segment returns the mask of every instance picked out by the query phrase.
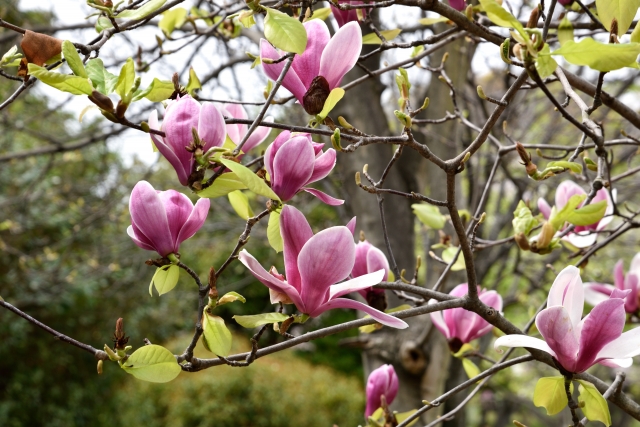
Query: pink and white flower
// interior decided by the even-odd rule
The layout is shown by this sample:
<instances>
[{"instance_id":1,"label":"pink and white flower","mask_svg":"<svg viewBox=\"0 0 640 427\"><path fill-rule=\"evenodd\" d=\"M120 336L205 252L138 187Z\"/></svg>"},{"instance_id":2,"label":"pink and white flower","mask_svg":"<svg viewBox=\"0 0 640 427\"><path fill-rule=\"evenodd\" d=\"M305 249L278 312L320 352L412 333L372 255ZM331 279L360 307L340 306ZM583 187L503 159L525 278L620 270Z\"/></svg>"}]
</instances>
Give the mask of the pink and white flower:
<instances>
[{"instance_id":1,"label":"pink and white flower","mask_svg":"<svg viewBox=\"0 0 640 427\"><path fill-rule=\"evenodd\" d=\"M358 16L358 11L355 9L346 10L342 10L338 8L331 4L331 10L337 22L339 27L343 27L345 25L350 22L356 22L360 20ZM361 5L366 3L361 0L341 0L337 2L340 4ZM368 9L363 8L358 10L362 11L361 12L362 19L366 18Z\"/></svg>"},{"instance_id":2,"label":"pink and white flower","mask_svg":"<svg viewBox=\"0 0 640 427\"><path fill-rule=\"evenodd\" d=\"M397 395L399 387L399 383L397 375L392 365L386 364L372 371L368 378L366 388L366 401L365 418L371 416L377 409L381 407L382 396L384 396L387 404L391 404Z\"/></svg>"},{"instance_id":3,"label":"pink and white flower","mask_svg":"<svg viewBox=\"0 0 640 427\"><path fill-rule=\"evenodd\" d=\"M272 302L292 302L303 313L316 317L328 310L338 308L349 308L363 311L382 324L392 327L402 329L408 326L404 321L374 309L360 302L340 297L349 293L368 288L379 283L385 274L382 270L342 282L351 274L355 260L355 246L351 229L344 226L331 227L314 235L304 215L294 207L286 205L282 210L280 221L284 247L285 276L281 275L273 267L269 273L262 267L258 261L245 250L241 251L238 258L260 282L270 288Z\"/></svg>"},{"instance_id":4,"label":"pink and white flower","mask_svg":"<svg viewBox=\"0 0 640 427\"><path fill-rule=\"evenodd\" d=\"M601 302L607 300L615 289L623 291L628 290L631 292L626 296L624 307L626 312L632 314L638 312L640 292L639 286L640 272L640 253L634 256L628 273L625 276L623 260L619 260L614 267L613 271L614 275L614 285L591 282L585 283L585 300L590 304L595 306Z\"/></svg>"}]
</instances>

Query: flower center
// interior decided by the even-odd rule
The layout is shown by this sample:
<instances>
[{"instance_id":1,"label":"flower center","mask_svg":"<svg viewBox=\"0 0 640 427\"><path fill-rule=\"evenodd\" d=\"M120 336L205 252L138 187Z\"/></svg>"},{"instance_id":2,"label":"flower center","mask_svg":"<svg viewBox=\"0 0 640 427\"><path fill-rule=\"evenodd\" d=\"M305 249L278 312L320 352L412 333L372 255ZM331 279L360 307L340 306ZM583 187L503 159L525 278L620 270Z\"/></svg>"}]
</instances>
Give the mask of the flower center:
<instances>
[{"instance_id":1,"label":"flower center","mask_svg":"<svg viewBox=\"0 0 640 427\"><path fill-rule=\"evenodd\" d=\"M329 85L326 79L322 76L316 76L313 80L309 88L303 97L303 107L308 114L315 115L319 114L322 111L324 104L330 93Z\"/></svg>"}]
</instances>

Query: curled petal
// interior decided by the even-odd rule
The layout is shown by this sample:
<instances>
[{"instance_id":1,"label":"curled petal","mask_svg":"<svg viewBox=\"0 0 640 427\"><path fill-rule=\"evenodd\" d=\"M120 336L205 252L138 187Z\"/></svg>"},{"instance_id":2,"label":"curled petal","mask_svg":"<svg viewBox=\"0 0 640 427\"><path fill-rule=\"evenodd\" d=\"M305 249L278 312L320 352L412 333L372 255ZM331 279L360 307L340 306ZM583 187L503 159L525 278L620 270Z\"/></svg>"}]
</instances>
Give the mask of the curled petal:
<instances>
[{"instance_id":1,"label":"curled petal","mask_svg":"<svg viewBox=\"0 0 640 427\"><path fill-rule=\"evenodd\" d=\"M338 308L345 308L354 309L365 312L378 322L387 326L399 329L404 329L408 327L408 324L402 320L398 318L382 312L360 302L344 298L336 298L316 308L309 316L316 317L328 310Z\"/></svg>"},{"instance_id":2,"label":"curled petal","mask_svg":"<svg viewBox=\"0 0 640 427\"><path fill-rule=\"evenodd\" d=\"M344 204L344 200L335 198L319 190L309 187L305 187L301 189L311 194L316 197L321 201L326 204L330 206L336 206Z\"/></svg>"},{"instance_id":3,"label":"curled petal","mask_svg":"<svg viewBox=\"0 0 640 427\"><path fill-rule=\"evenodd\" d=\"M184 241L192 237L203 225L207 217L210 206L210 200L201 198L197 201L188 218L182 227L178 236L177 241L178 245Z\"/></svg>"},{"instance_id":4,"label":"curled petal","mask_svg":"<svg viewBox=\"0 0 640 427\"><path fill-rule=\"evenodd\" d=\"M494 343L494 347L496 351L500 351L499 348L504 347L512 348L517 347L534 348L545 352L555 357L556 355L546 342L537 338L518 334L511 335L506 335L498 338Z\"/></svg>"},{"instance_id":5,"label":"curled petal","mask_svg":"<svg viewBox=\"0 0 640 427\"><path fill-rule=\"evenodd\" d=\"M334 167L336 162L336 154L335 149L331 148L316 158L314 162L314 167L312 175L309 179L305 184L306 185L320 180L326 177L331 171Z\"/></svg>"},{"instance_id":6,"label":"curled petal","mask_svg":"<svg viewBox=\"0 0 640 427\"><path fill-rule=\"evenodd\" d=\"M349 293L369 288L379 283L383 280L384 270L381 270L366 274L341 283L330 286L330 290L329 301Z\"/></svg>"},{"instance_id":7,"label":"curled petal","mask_svg":"<svg viewBox=\"0 0 640 427\"><path fill-rule=\"evenodd\" d=\"M632 358L627 358L623 359L605 359L598 362L600 364L604 366L615 368L628 368L632 366L633 360Z\"/></svg>"},{"instance_id":8,"label":"curled petal","mask_svg":"<svg viewBox=\"0 0 640 427\"><path fill-rule=\"evenodd\" d=\"M608 284L604 284L592 282L584 283L584 293L585 301L591 305L595 306L601 302L606 301L611 294L611 292L616 288L612 285Z\"/></svg>"},{"instance_id":9,"label":"curled petal","mask_svg":"<svg viewBox=\"0 0 640 427\"><path fill-rule=\"evenodd\" d=\"M319 75L323 76L327 81L331 90L339 86L341 81L344 76L356 63L360 54L362 46L362 37L361 30L357 22L351 22L340 28L326 46L321 56Z\"/></svg>"},{"instance_id":10,"label":"curled petal","mask_svg":"<svg viewBox=\"0 0 640 427\"><path fill-rule=\"evenodd\" d=\"M356 217L354 216L346 225L346 226L351 232L355 237L356 220Z\"/></svg>"}]
</instances>

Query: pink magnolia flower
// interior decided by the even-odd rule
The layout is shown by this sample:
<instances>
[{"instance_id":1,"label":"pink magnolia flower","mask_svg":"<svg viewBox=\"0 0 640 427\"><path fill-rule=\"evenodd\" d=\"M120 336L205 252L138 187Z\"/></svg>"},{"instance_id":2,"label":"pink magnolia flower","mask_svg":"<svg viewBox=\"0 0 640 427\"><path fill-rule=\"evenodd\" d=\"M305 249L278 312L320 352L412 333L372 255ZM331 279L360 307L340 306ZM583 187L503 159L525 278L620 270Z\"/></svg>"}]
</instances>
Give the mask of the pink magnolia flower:
<instances>
[{"instance_id":1,"label":"pink magnolia flower","mask_svg":"<svg viewBox=\"0 0 640 427\"><path fill-rule=\"evenodd\" d=\"M242 147L242 151L246 153L261 144L269 135L271 131L271 128L260 126L249 136L249 138ZM226 134L234 144L238 145L247 133L248 127L246 124L226 124ZM241 119L247 119L248 117L244 108L238 104L225 104L227 105L218 104L217 106L223 115L227 117ZM274 118L268 117L264 120L267 121L272 122Z\"/></svg>"},{"instance_id":2,"label":"pink magnolia flower","mask_svg":"<svg viewBox=\"0 0 640 427\"><path fill-rule=\"evenodd\" d=\"M359 21L358 14L356 9L346 10L342 10L338 8L331 4L331 10L339 26L342 27L350 22L355 22ZM364 1L358 0L341 0L337 2L340 4L361 5L366 3ZM367 15L367 8L362 8L364 9L360 9L363 20Z\"/></svg>"},{"instance_id":3,"label":"pink magnolia flower","mask_svg":"<svg viewBox=\"0 0 640 427\"><path fill-rule=\"evenodd\" d=\"M180 244L194 235L202 226L206 219L210 205L209 199L204 198L197 201L195 207L186 195L173 190L157 191L147 181L140 181L135 186L131 194L129 205L132 225L127 228L127 232L137 246L143 249L156 251L163 257L178 253Z\"/></svg>"},{"instance_id":4,"label":"pink magnolia flower","mask_svg":"<svg viewBox=\"0 0 640 427\"><path fill-rule=\"evenodd\" d=\"M607 190L603 188L597 192L591 203L595 203L606 200L608 204L604 217L596 223L585 226L575 226L573 232L568 234L565 239L574 246L581 248L591 246L597 239L597 232L605 228L612 221L613 206ZM555 207L559 210L563 208L572 196L579 195L585 195L587 194L582 188L572 181L566 181L562 182L556 189L555 198ZM538 198L538 207L545 219L549 219L552 209L544 199Z\"/></svg>"},{"instance_id":5,"label":"pink magnolia flower","mask_svg":"<svg viewBox=\"0 0 640 427\"><path fill-rule=\"evenodd\" d=\"M189 176L194 172L195 160L193 154L187 150L193 141L192 129L196 129L199 137L203 144L203 152L213 147L219 147L223 145L225 140L225 122L223 116L214 104L207 102L202 104L187 95L170 103L167 108L162 126L158 126L157 110L152 111L149 118L149 125L151 129L165 131L165 138L150 133L151 138L160 152L170 163L177 172L179 180L182 185L189 185Z\"/></svg>"},{"instance_id":6,"label":"pink magnolia flower","mask_svg":"<svg viewBox=\"0 0 640 427\"><path fill-rule=\"evenodd\" d=\"M292 302L303 313L315 318L327 310L338 308L350 308L363 311L382 324L401 329L408 326L404 321L374 309L360 302L340 297L349 293L373 286L381 281L384 274L382 270L339 283L349 276L355 261L355 246L350 228L342 226L328 228L314 235L304 215L294 207L286 205L282 210L280 221L282 235L284 243L284 258L286 278L273 268L269 274L256 259L245 250L241 252L238 258L260 282L270 288L272 302Z\"/></svg>"},{"instance_id":7,"label":"pink magnolia flower","mask_svg":"<svg viewBox=\"0 0 640 427\"><path fill-rule=\"evenodd\" d=\"M387 404L391 404L396 397L399 387L398 377L392 365L386 364L372 371L368 378L366 389L366 401L365 418L371 416L377 409L381 407L381 397L384 396Z\"/></svg>"},{"instance_id":8,"label":"pink magnolia flower","mask_svg":"<svg viewBox=\"0 0 640 427\"><path fill-rule=\"evenodd\" d=\"M623 291L628 290L630 291L625 300L624 308L627 313L637 313L639 306L640 291L639 287L640 267L640 253L634 256L628 274L624 273L623 261L619 260L614 267L614 285L591 282L585 284L585 300L590 304L595 306L601 302L607 300L615 289Z\"/></svg>"},{"instance_id":9,"label":"pink magnolia flower","mask_svg":"<svg viewBox=\"0 0 640 427\"><path fill-rule=\"evenodd\" d=\"M436 327L446 338L452 352L458 352L463 345L472 341L488 333L492 330L493 326L477 314L462 308L454 308L431 313L431 320ZM498 311L502 311L503 303L502 298L496 291L492 291L481 290L478 286L478 291L479 297L482 302ZM456 286L449 294L456 297L462 297L468 293L468 284L464 283ZM437 302L434 300L430 300L429 304Z\"/></svg>"},{"instance_id":10,"label":"pink magnolia flower","mask_svg":"<svg viewBox=\"0 0 640 427\"><path fill-rule=\"evenodd\" d=\"M265 151L264 160L265 167L269 175L272 189L283 201L287 201L294 197L298 192L303 190L313 195L325 203L332 206L341 205L344 201L330 196L321 191L305 186L325 178L334 167L336 160L336 151L332 148L322 153L322 149L324 145L312 142L311 135L307 133L293 133L284 130Z\"/></svg>"},{"instance_id":11,"label":"pink magnolia flower","mask_svg":"<svg viewBox=\"0 0 640 427\"><path fill-rule=\"evenodd\" d=\"M324 21L317 19L313 19L304 23L307 32L308 40L305 52L301 55L296 55L290 68L283 81L283 86L291 92L303 106L306 112L313 115L320 113L331 90L339 86L343 77L356 63L360 54L362 45L362 36L360 26L355 22L350 22L338 30L332 38ZM262 39L260 55L265 73L271 80L277 80L284 66L284 61L270 64L263 60L278 60L283 54L272 47L268 41Z\"/></svg>"},{"instance_id":12,"label":"pink magnolia flower","mask_svg":"<svg viewBox=\"0 0 640 427\"><path fill-rule=\"evenodd\" d=\"M536 325L544 340L524 335L508 335L497 338L494 347L525 347L538 349L549 353L565 371L572 373L580 373L597 363L607 366L618 367L629 367L632 363L631 357L640 354L640 327L623 333L625 322L624 298L630 291L621 291L615 288L610 298L597 304L588 315L582 318L584 302L584 291L579 269L573 266L568 266L558 275L549 292L546 309L542 310L536 318Z\"/></svg>"},{"instance_id":13,"label":"pink magnolia flower","mask_svg":"<svg viewBox=\"0 0 640 427\"><path fill-rule=\"evenodd\" d=\"M359 277L382 269L384 272L383 281L387 280L390 267L387 259L383 252L365 240L357 243L356 248L355 263L351 273L352 277ZM383 308L372 302L378 301L385 292L384 289L373 287L368 289L363 289L358 291L367 301L371 305L377 308Z\"/></svg>"}]
</instances>

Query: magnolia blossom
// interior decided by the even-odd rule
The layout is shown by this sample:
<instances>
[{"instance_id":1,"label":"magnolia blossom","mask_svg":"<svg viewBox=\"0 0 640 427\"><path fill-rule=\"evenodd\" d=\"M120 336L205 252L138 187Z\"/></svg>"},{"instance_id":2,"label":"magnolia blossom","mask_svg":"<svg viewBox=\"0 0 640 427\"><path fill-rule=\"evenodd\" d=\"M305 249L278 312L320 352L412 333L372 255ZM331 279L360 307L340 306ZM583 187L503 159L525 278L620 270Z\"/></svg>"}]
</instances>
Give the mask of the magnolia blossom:
<instances>
[{"instance_id":1,"label":"magnolia blossom","mask_svg":"<svg viewBox=\"0 0 640 427\"><path fill-rule=\"evenodd\" d=\"M348 23L360 20L358 16L358 10L354 9L346 10L342 10L336 7L332 4L330 4L331 10L339 26L342 27ZM340 4L357 5L365 4L365 2L358 0L342 0L337 2ZM367 8L359 9L361 13L362 19L366 18L367 14Z\"/></svg>"},{"instance_id":2,"label":"magnolia blossom","mask_svg":"<svg viewBox=\"0 0 640 427\"><path fill-rule=\"evenodd\" d=\"M160 130L165 133L165 137L161 137L152 133L150 135L155 145L160 152L176 170L181 185L189 185L189 176L194 172L195 160L192 152L186 149L193 144L193 129L197 130L199 138L202 143L204 152L213 147L221 147L225 140L225 122L223 116L213 103L206 102L202 104L187 95L170 103L167 108L162 126L158 126L157 110L152 111L149 118L149 125L151 129Z\"/></svg>"},{"instance_id":3,"label":"magnolia blossom","mask_svg":"<svg viewBox=\"0 0 640 427\"><path fill-rule=\"evenodd\" d=\"M320 113L331 90L339 86L343 77L356 63L360 54L362 45L362 37L361 30L357 22L350 22L338 30L332 38L324 21L317 19L313 19L304 23L307 34L308 40L306 49L302 55L296 55L290 68L283 81L283 86L291 92L303 106L306 112L313 115ZM273 48L269 42L262 38L260 55L265 73L270 79L276 81L285 65L284 61L268 64L268 60L276 60L282 57L283 53Z\"/></svg>"},{"instance_id":4,"label":"magnolia blossom","mask_svg":"<svg viewBox=\"0 0 640 427\"><path fill-rule=\"evenodd\" d=\"M627 313L637 313L639 306L639 296L640 258L640 253L634 256L628 274L624 273L623 261L619 260L614 267L614 285L598 283L585 283L585 300L590 304L595 306L601 302L607 300L614 290L618 289L623 291L628 290L630 291L625 300L624 308Z\"/></svg>"},{"instance_id":5,"label":"magnolia blossom","mask_svg":"<svg viewBox=\"0 0 640 427\"><path fill-rule=\"evenodd\" d=\"M447 339L451 351L455 352L459 351L463 344L468 343L488 333L492 330L493 326L477 314L462 308L454 308L431 313L431 320L436 327ZM503 302L501 297L496 291L492 291L481 290L478 286L478 292L479 298L482 302L498 311L502 310ZM456 286L449 294L456 297L462 297L468 293L468 284L464 283ZM430 300L430 304L435 303L435 300Z\"/></svg>"},{"instance_id":6,"label":"magnolia blossom","mask_svg":"<svg viewBox=\"0 0 640 427\"><path fill-rule=\"evenodd\" d=\"M260 144L268 137L271 131L271 128L260 126L251 134L243 146L242 151L247 153ZM226 124L226 133L229 138L234 144L238 145L246 135L248 128L247 124ZM217 106L223 115L227 117L241 119L247 119L248 117L244 108L238 104L225 104L227 105L218 104ZM274 118L268 117L264 120L267 121L272 122Z\"/></svg>"},{"instance_id":7,"label":"magnolia blossom","mask_svg":"<svg viewBox=\"0 0 640 427\"><path fill-rule=\"evenodd\" d=\"M303 190L315 196L328 205L341 205L344 201L330 196L321 191L306 186L321 179L325 178L334 167L336 160L336 151L332 148L322 153L323 144L314 143L311 139L311 135L307 133L292 133L288 131L283 131L266 150L264 157L265 167L270 177L270 183L273 190L283 201L287 201L294 197L298 192Z\"/></svg>"},{"instance_id":8,"label":"magnolia blossom","mask_svg":"<svg viewBox=\"0 0 640 427\"><path fill-rule=\"evenodd\" d=\"M602 201L607 201L607 208L605 212L605 216L600 220L590 225L584 226L575 226L573 232L568 234L565 239L574 246L581 248L590 246L596 241L597 236L596 232L605 228L612 221L613 206L607 190L603 188L597 192L591 203L596 203ZM585 195L587 194L582 188L572 181L564 181L556 188L555 199L555 206L558 211L563 208L572 196L579 195ZM544 199L538 198L538 208L545 218L549 219L552 209Z\"/></svg>"},{"instance_id":9,"label":"magnolia blossom","mask_svg":"<svg viewBox=\"0 0 640 427\"><path fill-rule=\"evenodd\" d=\"M352 231L349 227L340 226L328 228L314 235L304 215L294 207L286 205L282 210L280 222L284 248L285 278L273 266L268 273L254 257L243 249L238 258L260 282L270 288L271 299L272 303L280 302L293 303L303 313L315 318L327 310L338 308L350 308L364 311L377 321L385 325L402 329L408 326L404 321L379 311L360 302L340 297L349 293L368 288L380 282L385 274L382 270L339 283L349 276L355 261L355 248Z\"/></svg>"},{"instance_id":10,"label":"magnolia blossom","mask_svg":"<svg viewBox=\"0 0 640 427\"><path fill-rule=\"evenodd\" d=\"M584 303L584 290L579 269L571 265L560 272L550 289L546 309L542 310L536 318L536 325L544 340L524 335L508 335L498 338L494 344L496 349L500 347L525 347L538 349L549 353L563 369L570 373L580 373L597 363L607 366L618 367L629 367L632 363L631 357L640 354L640 327L623 333L625 322L624 298L630 291L613 290L609 298L596 305L588 315L582 318Z\"/></svg>"},{"instance_id":11,"label":"magnolia blossom","mask_svg":"<svg viewBox=\"0 0 640 427\"><path fill-rule=\"evenodd\" d=\"M137 246L143 249L156 251L163 257L178 253L180 244L194 235L202 226L206 219L210 205L209 199L204 198L197 201L195 207L186 195L173 190L157 191L147 181L140 181L135 186L131 194L129 205L132 225L128 227L127 232Z\"/></svg>"},{"instance_id":12,"label":"magnolia blossom","mask_svg":"<svg viewBox=\"0 0 640 427\"><path fill-rule=\"evenodd\" d=\"M355 261L351 274L354 278L383 269L384 271L383 281L387 280L390 267L387 259L383 252L365 240L356 244ZM384 309L386 305L384 298L385 290L375 287L364 289L358 291L367 301L372 306Z\"/></svg>"},{"instance_id":13,"label":"magnolia blossom","mask_svg":"<svg viewBox=\"0 0 640 427\"><path fill-rule=\"evenodd\" d=\"M371 416L377 409L381 407L381 397L384 396L387 404L391 404L395 398L397 394L399 386L398 378L392 365L386 364L372 371L368 378L366 389L366 401L365 418Z\"/></svg>"}]
</instances>

